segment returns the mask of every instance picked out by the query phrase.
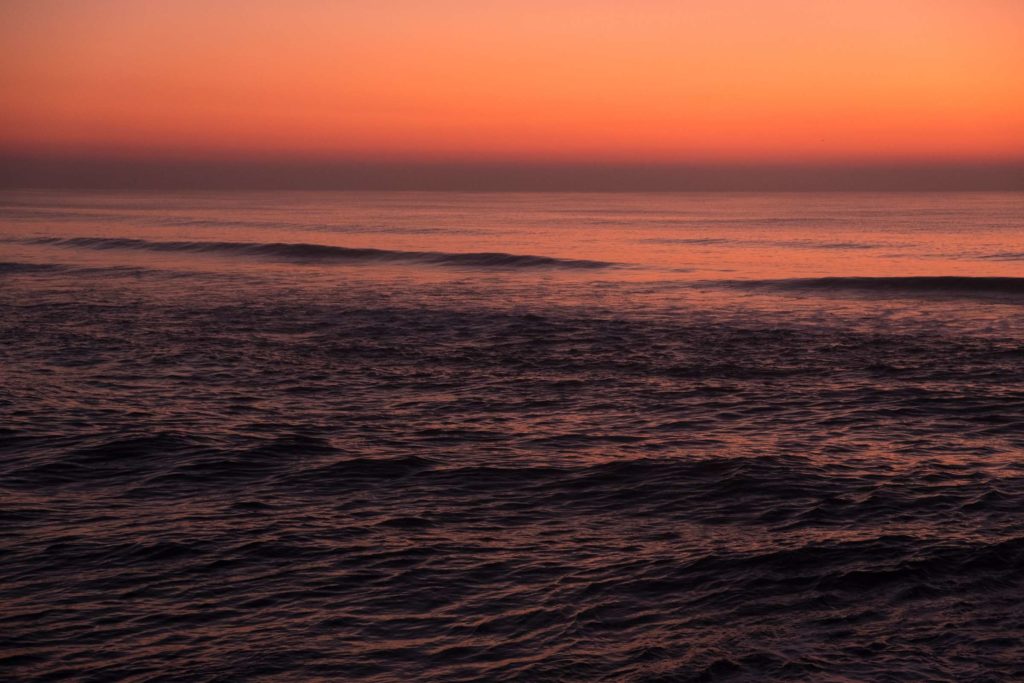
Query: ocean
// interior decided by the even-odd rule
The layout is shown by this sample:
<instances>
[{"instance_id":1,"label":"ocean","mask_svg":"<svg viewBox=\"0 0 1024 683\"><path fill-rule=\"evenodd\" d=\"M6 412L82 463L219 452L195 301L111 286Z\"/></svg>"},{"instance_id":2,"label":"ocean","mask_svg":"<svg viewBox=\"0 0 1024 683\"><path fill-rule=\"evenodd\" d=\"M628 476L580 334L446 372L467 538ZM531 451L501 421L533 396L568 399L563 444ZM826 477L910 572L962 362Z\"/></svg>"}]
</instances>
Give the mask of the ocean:
<instances>
[{"instance_id":1,"label":"ocean","mask_svg":"<svg viewBox=\"0 0 1024 683\"><path fill-rule=\"evenodd\" d=\"M949 681L1024 681L1024 194L962 194L146 193L0 192L0 678L11 680L160 681Z\"/></svg>"}]
</instances>

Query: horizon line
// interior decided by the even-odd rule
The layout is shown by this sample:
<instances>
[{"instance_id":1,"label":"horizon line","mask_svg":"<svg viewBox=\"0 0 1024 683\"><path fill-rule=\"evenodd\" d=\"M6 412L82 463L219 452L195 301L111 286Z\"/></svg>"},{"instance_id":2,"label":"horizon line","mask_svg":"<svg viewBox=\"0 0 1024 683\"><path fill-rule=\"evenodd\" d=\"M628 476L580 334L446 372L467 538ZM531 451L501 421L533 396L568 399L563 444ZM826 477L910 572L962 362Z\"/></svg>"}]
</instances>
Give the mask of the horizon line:
<instances>
[{"instance_id":1,"label":"horizon line","mask_svg":"<svg viewBox=\"0 0 1024 683\"><path fill-rule=\"evenodd\" d=\"M100 190L317 190L630 192L729 191L1024 191L1024 159L1001 161L866 161L630 162L466 160L376 160L345 158L219 157L157 157L11 153L0 152L0 189Z\"/></svg>"}]
</instances>

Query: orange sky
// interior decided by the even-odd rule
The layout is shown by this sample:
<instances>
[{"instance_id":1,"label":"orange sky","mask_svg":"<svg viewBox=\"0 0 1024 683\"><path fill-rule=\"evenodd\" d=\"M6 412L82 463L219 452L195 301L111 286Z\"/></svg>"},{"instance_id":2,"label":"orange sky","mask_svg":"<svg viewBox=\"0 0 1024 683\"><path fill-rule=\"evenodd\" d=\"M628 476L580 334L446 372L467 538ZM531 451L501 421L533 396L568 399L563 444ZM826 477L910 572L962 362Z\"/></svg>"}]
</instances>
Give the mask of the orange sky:
<instances>
[{"instance_id":1,"label":"orange sky","mask_svg":"<svg viewBox=\"0 0 1024 683\"><path fill-rule=\"evenodd\" d=\"M0 147L16 151L172 155L265 154L379 159L684 161L787 161L1012 160L1024 156L1024 2L1017 0L552 0L387 0L4 0L0 5Z\"/></svg>"}]
</instances>

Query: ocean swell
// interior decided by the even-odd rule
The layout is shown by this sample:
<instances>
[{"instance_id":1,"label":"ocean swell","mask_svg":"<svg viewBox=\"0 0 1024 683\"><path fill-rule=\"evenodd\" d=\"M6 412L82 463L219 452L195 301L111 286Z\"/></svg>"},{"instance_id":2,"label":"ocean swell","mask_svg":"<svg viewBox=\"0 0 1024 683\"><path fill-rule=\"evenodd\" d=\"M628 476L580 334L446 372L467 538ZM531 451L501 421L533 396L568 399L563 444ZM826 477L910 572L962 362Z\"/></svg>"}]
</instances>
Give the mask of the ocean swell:
<instances>
[{"instance_id":1,"label":"ocean swell","mask_svg":"<svg viewBox=\"0 0 1024 683\"><path fill-rule=\"evenodd\" d=\"M715 283L723 286L755 290L808 291L845 291L900 296L949 296L969 298L1024 298L1024 278L1014 277L930 276L898 276L894 277L833 277L760 280L732 280Z\"/></svg>"},{"instance_id":2,"label":"ocean swell","mask_svg":"<svg viewBox=\"0 0 1024 683\"><path fill-rule=\"evenodd\" d=\"M497 252L462 253L388 250L371 248L354 248L304 243L265 243L190 241L155 241L125 238L76 237L72 238L41 238L30 240L30 243L65 247L103 250L110 249L129 249L162 252L206 253L254 257L292 262L359 264L357 263L398 263L467 268L512 269L548 268L597 269L612 267L614 263L592 260L568 259L545 256L512 254Z\"/></svg>"}]
</instances>

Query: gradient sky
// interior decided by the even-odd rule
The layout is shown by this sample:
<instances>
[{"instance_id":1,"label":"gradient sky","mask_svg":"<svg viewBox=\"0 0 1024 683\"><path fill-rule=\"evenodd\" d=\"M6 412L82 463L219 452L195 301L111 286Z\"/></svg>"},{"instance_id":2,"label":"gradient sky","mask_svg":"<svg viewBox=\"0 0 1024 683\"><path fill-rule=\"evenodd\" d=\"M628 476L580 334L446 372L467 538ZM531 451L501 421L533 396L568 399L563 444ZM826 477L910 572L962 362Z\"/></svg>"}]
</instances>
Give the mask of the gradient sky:
<instances>
[{"instance_id":1,"label":"gradient sky","mask_svg":"<svg viewBox=\"0 0 1024 683\"><path fill-rule=\"evenodd\" d=\"M1024 3L1019 0L655 0L456 0L371 2L342 0L4 0L0 5L0 149L22 153L106 153L160 156L274 155L379 160L685 162L826 162L929 161L1001 162L1024 159Z\"/></svg>"}]
</instances>

